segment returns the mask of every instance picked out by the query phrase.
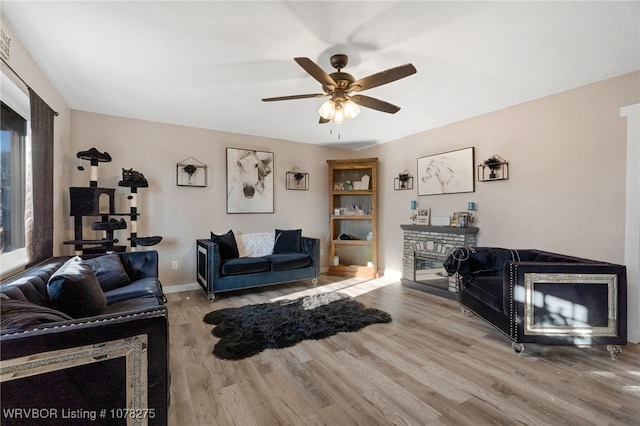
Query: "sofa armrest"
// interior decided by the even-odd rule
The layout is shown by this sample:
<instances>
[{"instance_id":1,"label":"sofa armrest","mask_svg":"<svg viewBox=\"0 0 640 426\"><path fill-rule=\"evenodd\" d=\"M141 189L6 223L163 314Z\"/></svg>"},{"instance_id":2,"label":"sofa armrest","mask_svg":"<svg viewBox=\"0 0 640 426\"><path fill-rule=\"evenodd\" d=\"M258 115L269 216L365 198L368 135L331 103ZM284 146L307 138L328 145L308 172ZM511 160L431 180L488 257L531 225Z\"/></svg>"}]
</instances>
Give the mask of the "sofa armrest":
<instances>
[{"instance_id":1,"label":"sofa armrest","mask_svg":"<svg viewBox=\"0 0 640 426\"><path fill-rule=\"evenodd\" d=\"M512 324L512 337L522 341L531 336L537 336L539 341L546 337L566 340L576 344L584 340L584 344L626 344L627 326L627 307L626 270L625 266L606 263L542 262L516 261L507 263L503 291L504 308Z\"/></svg>"},{"instance_id":2,"label":"sofa armrest","mask_svg":"<svg viewBox=\"0 0 640 426\"><path fill-rule=\"evenodd\" d=\"M116 422L121 420L110 416L137 408L146 414L149 424L167 424L170 379L168 351L168 327L167 310L163 305L152 308L57 323L31 330L0 335L2 364L0 369L2 386L1 403L3 410L21 408L27 410L37 407L47 408L49 413L60 419L64 411L83 412L89 415L107 410L107 417ZM72 419L66 424L77 424L86 423L86 418L81 421ZM51 383L55 383L55 389L51 389Z\"/></svg>"},{"instance_id":3,"label":"sofa armrest","mask_svg":"<svg viewBox=\"0 0 640 426\"><path fill-rule=\"evenodd\" d=\"M310 255L312 260L312 265L315 269L315 275L317 278L320 274L320 240L315 238L305 237L303 236L301 240L302 244L302 251Z\"/></svg>"},{"instance_id":4,"label":"sofa armrest","mask_svg":"<svg viewBox=\"0 0 640 426\"><path fill-rule=\"evenodd\" d=\"M197 281L207 292L210 297L212 297L215 287L215 281L219 279L220 277L222 261L218 245L210 239L198 239L196 244L197 252Z\"/></svg>"}]
</instances>

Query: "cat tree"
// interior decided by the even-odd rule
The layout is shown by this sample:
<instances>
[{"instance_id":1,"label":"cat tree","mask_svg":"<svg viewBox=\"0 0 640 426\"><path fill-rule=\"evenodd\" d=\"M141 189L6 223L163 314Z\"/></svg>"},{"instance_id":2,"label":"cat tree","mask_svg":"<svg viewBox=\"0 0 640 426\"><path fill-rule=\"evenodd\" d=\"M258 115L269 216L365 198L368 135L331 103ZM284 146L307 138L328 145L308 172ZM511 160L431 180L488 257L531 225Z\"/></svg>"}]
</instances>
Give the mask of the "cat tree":
<instances>
[{"instance_id":1,"label":"cat tree","mask_svg":"<svg viewBox=\"0 0 640 426\"><path fill-rule=\"evenodd\" d=\"M70 187L70 198L71 204L70 215L74 217L74 240L64 241L64 244L74 245L75 255L86 254L120 252L126 251L126 245L115 245L120 241L114 237L114 231L127 229L127 223L123 217L129 216L130 222L130 245L133 250L138 246L153 246L162 240L162 236L142 237L137 237L137 219L139 215L137 208L137 188L148 188L148 182L141 173L131 170L123 170L123 178L117 185L121 187L129 187L131 193L127 198L130 204L128 213L115 213L115 188L98 188L98 166L100 162L111 162L112 158L107 152L101 153L95 147L87 151L81 151L77 153L77 158L90 161L91 167L91 174L89 187ZM100 221L91 222L91 230L105 231L105 237L100 239L83 239L83 221L84 217L100 217ZM123 216L118 220L111 216ZM78 170L84 170L83 166L79 166Z\"/></svg>"}]
</instances>

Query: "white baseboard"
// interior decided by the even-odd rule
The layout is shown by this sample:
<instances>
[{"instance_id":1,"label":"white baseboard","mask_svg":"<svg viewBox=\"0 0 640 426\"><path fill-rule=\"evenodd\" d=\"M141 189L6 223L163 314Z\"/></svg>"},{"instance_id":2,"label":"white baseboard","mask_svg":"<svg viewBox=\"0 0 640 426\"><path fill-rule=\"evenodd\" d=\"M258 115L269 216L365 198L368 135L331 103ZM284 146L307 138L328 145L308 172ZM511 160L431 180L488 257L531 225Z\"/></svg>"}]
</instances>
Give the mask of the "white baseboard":
<instances>
[{"instance_id":1,"label":"white baseboard","mask_svg":"<svg viewBox=\"0 0 640 426\"><path fill-rule=\"evenodd\" d=\"M397 270L387 268L387 269L384 270L383 276L387 278L395 279L399 279L398 280L402 278L402 272Z\"/></svg>"},{"instance_id":2,"label":"white baseboard","mask_svg":"<svg viewBox=\"0 0 640 426\"><path fill-rule=\"evenodd\" d=\"M164 286L163 287L163 291L165 294L168 293L176 293L185 291L189 291L198 290L202 288L197 282L195 283L190 283L178 285Z\"/></svg>"}]
</instances>

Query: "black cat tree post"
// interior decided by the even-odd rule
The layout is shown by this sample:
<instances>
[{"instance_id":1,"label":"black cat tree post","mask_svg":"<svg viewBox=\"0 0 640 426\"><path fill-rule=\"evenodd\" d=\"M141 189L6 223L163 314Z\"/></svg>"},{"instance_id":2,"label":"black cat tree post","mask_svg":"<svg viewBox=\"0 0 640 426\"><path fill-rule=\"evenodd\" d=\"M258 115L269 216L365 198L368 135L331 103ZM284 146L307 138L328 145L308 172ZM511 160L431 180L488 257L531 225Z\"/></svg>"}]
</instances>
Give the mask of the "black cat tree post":
<instances>
[{"instance_id":1,"label":"black cat tree post","mask_svg":"<svg viewBox=\"0 0 640 426\"><path fill-rule=\"evenodd\" d=\"M90 187L70 187L70 194L71 208L70 215L74 217L74 240L64 241L63 244L74 244L75 255L94 253L108 253L116 251L120 252L126 250L126 246L115 246L119 241L114 238L114 231L128 228L124 218L118 220L108 217L113 216L129 216L131 220L131 247L134 248L138 245L154 245L160 242L163 238L158 236L141 238L137 237L137 201L135 197L138 187L148 187L148 183L141 173L123 169L123 179L118 185L130 187L132 194L128 197L131 202L131 208L129 213L116 213L114 200L115 188L98 188L98 166L100 162L112 162L111 156L107 152L101 153L95 147L89 150L77 152L77 158L91 161ZM83 220L84 216L100 216L101 220L90 224L93 230L105 231L107 238L88 240L83 238ZM78 170L85 170L80 165Z\"/></svg>"},{"instance_id":2,"label":"black cat tree post","mask_svg":"<svg viewBox=\"0 0 640 426\"><path fill-rule=\"evenodd\" d=\"M152 246L159 243L163 238L159 236L145 237L137 237L137 219L138 215L137 208L137 188L148 188L148 182L142 174L131 169L127 170L123 168L123 177L122 181L118 182L118 186L125 187L129 187L131 192L127 198L130 203L130 220L131 224L130 231L130 243L132 248L136 248L138 246Z\"/></svg>"},{"instance_id":3,"label":"black cat tree post","mask_svg":"<svg viewBox=\"0 0 640 426\"><path fill-rule=\"evenodd\" d=\"M112 160L111 156L107 152L101 153L96 148L92 148L86 151L81 151L77 153L77 158L86 160L90 160L91 168L90 187L98 187L98 168L99 162L111 162ZM85 170L81 166L77 168L80 170Z\"/></svg>"}]
</instances>

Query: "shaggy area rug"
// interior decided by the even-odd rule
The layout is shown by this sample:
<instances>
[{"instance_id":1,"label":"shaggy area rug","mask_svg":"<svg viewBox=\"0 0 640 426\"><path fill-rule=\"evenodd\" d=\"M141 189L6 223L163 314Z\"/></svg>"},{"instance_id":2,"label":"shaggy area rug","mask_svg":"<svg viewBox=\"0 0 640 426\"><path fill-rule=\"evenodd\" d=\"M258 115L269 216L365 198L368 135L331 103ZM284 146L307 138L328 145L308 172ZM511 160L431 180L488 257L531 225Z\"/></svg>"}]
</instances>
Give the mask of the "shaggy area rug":
<instances>
[{"instance_id":1,"label":"shaggy area rug","mask_svg":"<svg viewBox=\"0 0 640 426\"><path fill-rule=\"evenodd\" d=\"M228 308L210 312L204 316L203 322L216 325L211 333L221 339L214 345L213 354L220 359L237 360L253 356L269 348L282 348L292 346L306 339L321 339L334 335L339 332L352 332L374 323L391 323L391 316L383 311L367 307L346 295L332 292L309 296L299 299L252 305L235 308Z\"/></svg>"}]
</instances>

